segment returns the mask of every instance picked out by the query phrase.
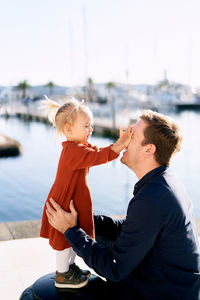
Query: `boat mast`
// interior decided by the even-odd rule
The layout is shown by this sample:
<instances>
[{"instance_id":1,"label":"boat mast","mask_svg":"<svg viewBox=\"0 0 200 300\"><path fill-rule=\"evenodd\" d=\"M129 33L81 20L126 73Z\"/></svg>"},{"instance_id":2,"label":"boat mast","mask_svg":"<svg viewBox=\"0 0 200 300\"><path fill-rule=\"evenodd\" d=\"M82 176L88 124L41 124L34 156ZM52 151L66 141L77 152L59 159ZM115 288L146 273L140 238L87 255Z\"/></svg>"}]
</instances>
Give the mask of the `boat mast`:
<instances>
[{"instance_id":1,"label":"boat mast","mask_svg":"<svg viewBox=\"0 0 200 300\"><path fill-rule=\"evenodd\" d=\"M89 99L88 94L88 69L87 71L88 65L88 58L87 41L87 21L85 7L83 7L83 35L84 41L83 39L84 45L84 73L85 93L85 99L87 103Z\"/></svg>"}]
</instances>

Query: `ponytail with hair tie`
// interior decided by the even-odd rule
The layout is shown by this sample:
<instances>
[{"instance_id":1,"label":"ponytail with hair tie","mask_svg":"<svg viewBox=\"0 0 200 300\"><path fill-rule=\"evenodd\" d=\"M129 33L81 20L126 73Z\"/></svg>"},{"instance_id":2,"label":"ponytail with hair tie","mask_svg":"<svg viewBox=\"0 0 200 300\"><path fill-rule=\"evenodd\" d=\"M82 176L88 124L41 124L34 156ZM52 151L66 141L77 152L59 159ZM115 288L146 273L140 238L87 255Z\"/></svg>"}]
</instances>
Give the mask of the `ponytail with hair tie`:
<instances>
[{"instance_id":1,"label":"ponytail with hair tie","mask_svg":"<svg viewBox=\"0 0 200 300\"><path fill-rule=\"evenodd\" d=\"M55 117L59 108L60 108L60 105L56 102L50 99L45 95L44 96L46 100L42 100L41 103L40 109L41 108L44 112L46 116L47 115L49 121L55 126Z\"/></svg>"}]
</instances>

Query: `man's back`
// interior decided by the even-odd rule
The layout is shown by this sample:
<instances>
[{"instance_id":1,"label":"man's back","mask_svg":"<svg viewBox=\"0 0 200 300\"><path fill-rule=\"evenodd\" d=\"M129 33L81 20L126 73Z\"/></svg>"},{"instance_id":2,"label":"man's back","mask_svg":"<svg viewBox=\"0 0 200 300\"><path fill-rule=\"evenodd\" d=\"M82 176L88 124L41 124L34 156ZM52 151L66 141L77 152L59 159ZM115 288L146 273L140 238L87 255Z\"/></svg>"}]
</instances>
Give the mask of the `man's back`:
<instances>
[{"instance_id":1,"label":"man's back","mask_svg":"<svg viewBox=\"0 0 200 300\"><path fill-rule=\"evenodd\" d=\"M147 299L187 299L194 300L196 296L191 294L194 286L199 284L200 278L200 258L197 234L194 225L191 202L187 196L182 185L170 169L166 167L159 167L146 175L137 183L134 194L135 196L130 204L128 211L128 219L123 226L128 226L131 217L134 218L134 222L141 234L143 231L144 246L144 256L134 270L129 276L131 280L133 290ZM145 221L139 218L145 216L141 214L144 209L148 210L148 214L152 217L152 221L147 217Z\"/></svg>"}]
</instances>

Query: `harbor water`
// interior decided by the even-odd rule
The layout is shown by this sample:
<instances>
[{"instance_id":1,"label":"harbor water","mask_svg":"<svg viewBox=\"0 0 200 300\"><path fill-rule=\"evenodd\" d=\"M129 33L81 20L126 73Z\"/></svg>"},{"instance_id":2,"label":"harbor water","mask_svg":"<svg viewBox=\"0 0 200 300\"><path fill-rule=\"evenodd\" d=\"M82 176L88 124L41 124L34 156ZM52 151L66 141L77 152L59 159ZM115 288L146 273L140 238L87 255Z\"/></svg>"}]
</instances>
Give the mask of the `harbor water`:
<instances>
[{"instance_id":1,"label":"harbor water","mask_svg":"<svg viewBox=\"0 0 200 300\"><path fill-rule=\"evenodd\" d=\"M15 118L0 118L0 131L1 133L19 141L23 148L23 155L18 157L0 159L0 188L1 192L0 199L0 222L18 221L40 219L42 215L43 206L49 191L54 181L59 157L61 149L61 142L56 138L55 129L46 124L32 121L28 122ZM91 191L93 202L93 208L95 213L121 215L126 213L128 203L132 197L133 189L137 179L133 172L123 165L119 159L103 165L90 168L89 177L89 184ZM181 179L193 203L195 217L200 218L200 177L199 173L200 167L200 112L185 111L178 114L173 114L173 118L177 120L183 130L184 136L184 140L182 149L172 160L171 166ZM100 147L109 145L113 140L105 138L92 136L90 142Z\"/></svg>"}]
</instances>

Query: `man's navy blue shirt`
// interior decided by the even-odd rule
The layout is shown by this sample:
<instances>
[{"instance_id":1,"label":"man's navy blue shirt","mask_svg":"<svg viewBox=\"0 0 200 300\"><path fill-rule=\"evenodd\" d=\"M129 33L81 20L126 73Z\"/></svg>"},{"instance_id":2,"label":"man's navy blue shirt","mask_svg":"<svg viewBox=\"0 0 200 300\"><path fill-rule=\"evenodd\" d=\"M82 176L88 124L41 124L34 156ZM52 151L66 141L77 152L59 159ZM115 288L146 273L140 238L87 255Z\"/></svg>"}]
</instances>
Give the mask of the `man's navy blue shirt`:
<instances>
[{"instance_id":1,"label":"man's navy blue shirt","mask_svg":"<svg viewBox=\"0 0 200 300\"><path fill-rule=\"evenodd\" d=\"M134 189L134 196L129 204L126 218L121 222L115 221L108 217L102 217L101 221L109 237L117 235L112 251L104 248L89 237L82 229L77 226L69 229L65 232L66 239L71 245L77 254L82 257L88 266L92 268L99 274L109 280L118 282L129 294L133 295L137 294L144 299L158 300L171 299L182 299L195 300L200 299L200 251L192 213L192 206L183 186L173 172L166 166L161 166L151 171L138 181Z\"/></svg>"}]
</instances>

